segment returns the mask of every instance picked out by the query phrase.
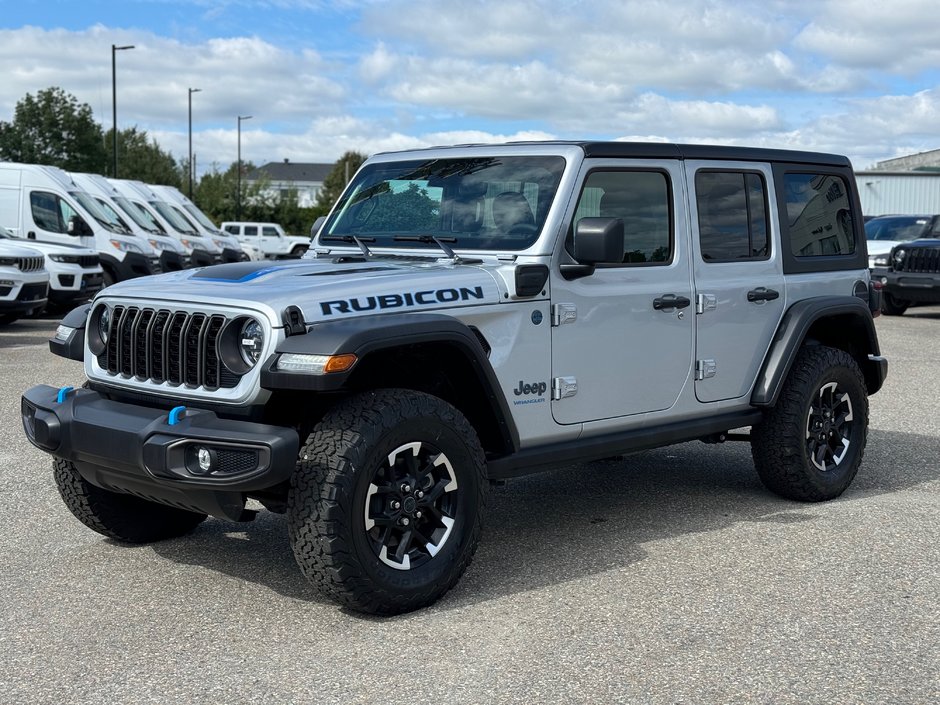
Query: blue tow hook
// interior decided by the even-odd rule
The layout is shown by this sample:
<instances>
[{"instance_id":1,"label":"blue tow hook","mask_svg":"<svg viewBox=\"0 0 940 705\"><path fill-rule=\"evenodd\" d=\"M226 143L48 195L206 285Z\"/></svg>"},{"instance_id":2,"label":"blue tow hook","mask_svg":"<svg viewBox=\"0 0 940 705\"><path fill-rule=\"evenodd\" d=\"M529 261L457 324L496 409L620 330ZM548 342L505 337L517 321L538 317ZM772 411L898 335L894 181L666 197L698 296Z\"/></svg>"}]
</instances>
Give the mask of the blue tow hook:
<instances>
[{"instance_id":1,"label":"blue tow hook","mask_svg":"<svg viewBox=\"0 0 940 705\"><path fill-rule=\"evenodd\" d=\"M60 404L64 402L68 395L74 388L71 386L64 386L59 389L57 395L56 403Z\"/></svg>"},{"instance_id":2,"label":"blue tow hook","mask_svg":"<svg viewBox=\"0 0 940 705\"><path fill-rule=\"evenodd\" d=\"M177 425L184 416L186 411L186 406L177 406L172 409L169 413L168 418L168 425Z\"/></svg>"}]
</instances>

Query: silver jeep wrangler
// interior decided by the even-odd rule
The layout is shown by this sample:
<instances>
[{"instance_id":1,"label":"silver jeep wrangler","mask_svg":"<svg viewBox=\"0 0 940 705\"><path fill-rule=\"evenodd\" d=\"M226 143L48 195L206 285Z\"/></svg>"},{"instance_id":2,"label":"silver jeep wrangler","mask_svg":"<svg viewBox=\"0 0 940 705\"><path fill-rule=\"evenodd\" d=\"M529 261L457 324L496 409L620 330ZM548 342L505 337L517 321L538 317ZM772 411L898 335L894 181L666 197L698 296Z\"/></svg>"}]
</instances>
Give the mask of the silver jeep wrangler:
<instances>
[{"instance_id":1,"label":"silver jeep wrangler","mask_svg":"<svg viewBox=\"0 0 940 705\"><path fill-rule=\"evenodd\" d=\"M866 443L869 394L879 391L887 372L872 321L880 303L871 285L859 202L850 162L842 156L765 149L634 143L551 142L438 148L373 156L356 174L301 261L223 264L118 283L66 317L50 344L53 353L83 362L87 382L78 389L35 386L22 395L22 418L29 441L52 455L55 478L68 508L91 529L122 542L146 542L184 535L210 515L232 521L251 520L248 499L286 515L290 541L303 574L321 589L356 610L389 615L428 605L454 585L470 562L481 532L488 482L564 464L685 441L750 440L759 477L772 492L801 501L831 500L845 490L858 470Z\"/></svg>"}]
</instances>

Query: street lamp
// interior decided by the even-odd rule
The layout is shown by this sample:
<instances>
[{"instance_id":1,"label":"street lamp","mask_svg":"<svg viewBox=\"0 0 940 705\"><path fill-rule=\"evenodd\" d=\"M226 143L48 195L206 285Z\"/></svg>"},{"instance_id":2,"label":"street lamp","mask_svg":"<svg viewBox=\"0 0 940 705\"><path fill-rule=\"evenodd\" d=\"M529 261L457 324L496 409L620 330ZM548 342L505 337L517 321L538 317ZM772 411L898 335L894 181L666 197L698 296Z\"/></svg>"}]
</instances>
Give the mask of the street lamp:
<instances>
[{"instance_id":1,"label":"street lamp","mask_svg":"<svg viewBox=\"0 0 940 705\"><path fill-rule=\"evenodd\" d=\"M192 201L193 193L193 178L194 174L192 144L192 93L201 92L200 88L188 88L188 133L189 137L188 148L189 153L188 158L189 182L189 197Z\"/></svg>"},{"instance_id":2,"label":"street lamp","mask_svg":"<svg viewBox=\"0 0 940 705\"><path fill-rule=\"evenodd\" d=\"M252 118L252 116L248 116L237 116L237 185L236 208L236 221L240 221L241 193L241 172L242 168L241 163L241 122Z\"/></svg>"},{"instance_id":3,"label":"street lamp","mask_svg":"<svg viewBox=\"0 0 940 705\"><path fill-rule=\"evenodd\" d=\"M112 82L113 104L113 177L118 178L118 160L117 156L118 148L117 125L116 88L116 51L135 49L134 45L117 46L112 43Z\"/></svg>"}]
</instances>

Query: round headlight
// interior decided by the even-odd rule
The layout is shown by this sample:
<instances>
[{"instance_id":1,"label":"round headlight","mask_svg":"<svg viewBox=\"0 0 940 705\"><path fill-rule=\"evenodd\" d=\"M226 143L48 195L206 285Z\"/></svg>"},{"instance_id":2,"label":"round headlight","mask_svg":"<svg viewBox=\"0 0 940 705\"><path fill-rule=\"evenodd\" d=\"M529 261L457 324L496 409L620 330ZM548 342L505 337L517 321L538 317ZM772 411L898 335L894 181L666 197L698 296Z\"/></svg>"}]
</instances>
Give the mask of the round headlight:
<instances>
[{"instance_id":1,"label":"round headlight","mask_svg":"<svg viewBox=\"0 0 940 705\"><path fill-rule=\"evenodd\" d=\"M243 359L250 367L255 365L260 358L264 343L264 332L261 324L251 318L241 326L239 338L239 346Z\"/></svg>"},{"instance_id":2,"label":"round headlight","mask_svg":"<svg viewBox=\"0 0 940 705\"><path fill-rule=\"evenodd\" d=\"M109 338L111 315L110 309L106 306L104 306L98 318L98 334L101 341L106 345Z\"/></svg>"},{"instance_id":3,"label":"round headlight","mask_svg":"<svg viewBox=\"0 0 940 705\"><path fill-rule=\"evenodd\" d=\"M906 253L904 249L896 249L893 254L893 258L896 264L901 264L906 256Z\"/></svg>"}]
</instances>

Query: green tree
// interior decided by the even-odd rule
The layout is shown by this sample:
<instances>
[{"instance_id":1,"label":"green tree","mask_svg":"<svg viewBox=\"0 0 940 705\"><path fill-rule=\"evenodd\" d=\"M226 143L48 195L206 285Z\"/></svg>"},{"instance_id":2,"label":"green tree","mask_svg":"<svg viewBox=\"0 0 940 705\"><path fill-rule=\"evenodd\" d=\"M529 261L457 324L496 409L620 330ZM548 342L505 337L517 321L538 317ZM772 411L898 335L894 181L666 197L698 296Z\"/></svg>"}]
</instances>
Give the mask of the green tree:
<instances>
[{"instance_id":1,"label":"green tree","mask_svg":"<svg viewBox=\"0 0 940 705\"><path fill-rule=\"evenodd\" d=\"M322 187L317 195L316 206L327 210L332 207L341 194L347 183L366 159L363 154L353 151L347 151L336 163L325 179Z\"/></svg>"},{"instance_id":2,"label":"green tree","mask_svg":"<svg viewBox=\"0 0 940 705\"><path fill-rule=\"evenodd\" d=\"M17 103L12 122L0 121L0 159L18 162L50 165L73 171L101 173L107 162L101 126L94 120L91 108L88 104L80 102L73 96L57 86L38 91L35 97L29 93Z\"/></svg>"},{"instance_id":3,"label":"green tree","mask_svg":"<svg viewBox=\"0 0 940 705\"><path fill-rule=\"evenodd\" d=\"M186 174L185 163L177 163L172 154L162 149L154 138L150 138L145 130L138 129L137 126L118 131L118 149L119 173L122 178L139 180L151 184L162 184L182 188ZM107 165L113 164L113 132L110 128L105 135Z\"/></svg>"},{"instance_id":4,"label":"green tree","mask_svg":"<svg viewBox=\"0 0 940 705\"><path fill-rule=\"evenodd\" d=\"M439 211L438 204L428 196L427 192L415 183L411 183L404 191L390 191L375 196L376 204L374 211L367 220L367 228L374 231L404 231L437 230L439 223Z\"/></svg>"}]
</instances>

